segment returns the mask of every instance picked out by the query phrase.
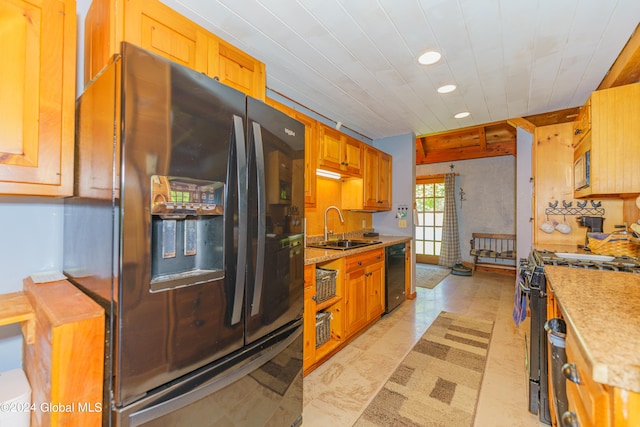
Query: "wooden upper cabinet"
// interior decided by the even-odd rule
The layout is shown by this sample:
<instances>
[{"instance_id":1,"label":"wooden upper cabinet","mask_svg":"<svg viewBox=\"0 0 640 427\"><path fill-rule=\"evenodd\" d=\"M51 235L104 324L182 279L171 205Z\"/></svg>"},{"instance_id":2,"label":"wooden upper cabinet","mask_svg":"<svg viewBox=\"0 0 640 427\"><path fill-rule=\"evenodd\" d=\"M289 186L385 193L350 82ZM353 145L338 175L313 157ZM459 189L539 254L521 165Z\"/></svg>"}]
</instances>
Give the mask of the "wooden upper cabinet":
<instances>
[{"instance_id":1,"label":"wooden upper cabinet","mask_svg":"<svg viewBox=\"0 0 640 427\"><path fill-rule=\"evenodd\" d=\"M343 179L342 192L342 208L349 210L380 211L390 210L392 202L392 156L377 149L369 145L363 144L363 168L362 179L353 178Z\"/></svg>"},{"instance_id":2,"label":"wooden upper cabinet","mask_svg":"<svg viewBox=\"0 0 640 427\"><path fill-rule=\"evenodd\" d=\"M85 83L91 79L105 66L112 55L120 52L120 42L126 41L212 77L217 77L221 82L231 86L253 97L264 100L266 88L266 76L264 64L221 39L157 0L93 0L85 21Z\"/></svg>"},{"instance_id":3,"label":"wooden upper cabinet","mask_svg":"<svg viewBox=\"0 0 640 427\"><path fill-rule=\"evenodd\" d=\"M378 193L378 209L383 210L390 210L392 205L392 156L386 153L379 151L379 170Z\"/></svg>"},{"instance_id":4,"label":"wooden upper cabinet","mask_svg":"<svg viewBox=\"0 0 640 427\"><path fill-rule=\"evenodd\" d=\"M362 164L363 160L363 144L359 141L351 137L347 136L345 142L344 151L345 167L345 171L353 175L361 175Z\"/></svg>"},{"instance_id":5,"label":"wooden upper cabinet","mask_svg":"<svg viewBox=\"0 0 640 427\"><path fill-rule=\"evenodd\" d=\"M265 103L294 118L305 125L305 138L304 189L304 199L305 207L316 207L316 173L318 153L318 144L317 121L301 113L296 110L274 100L270 98L266 98Z\"/></svg>"},{"instance_id":6,"label":"wooden upper cabinet","mask_svg":"<svg viewBox=\"0 0 640 427\"><path fill-rule=\"evenodd\" d=\"M590 186L574 193L576 198L640 193L640 175L638 171L638 161L640 154L640 83L632 84L593 92L587 104L590 104L591 126L582 139L575 148L574 155L574 161L586 151L590 151Z\"/></svg>"},{"instance_id":7,"label":"wooden upper cabinet","mask_svg":"<svg viewBox=\"0 0 640 427\"><path fill-rule=\"evenodd\" d=\"M364 150L364 207L375 209L378 207L378 191L379 169L380 157L377 150L373 147L367 146Z\"/></svg>"},{"instance_id":8,"label":"wooden upper cabinet","mask_svg":"<svg viewBox=\"0 0 640 427\"><path fill-rule=\"evenodd\" d=\"M391 165L392 157L386 153L366 145L364 153L364 172L363 176L364 180L364 208L376 210L391 210Z\"/></svg>"},{"instance_id":9,"label":"wooden upper cabinet","mask_svg":"<svg viewBox=\"0 0 640 427\"><path fill-rule=\"evenodd\" d=\"M295 112L294 117L305 125L305 168L304 172L305 176L305 182L304 193L305 207L316 207L316 197L317 193L316 186L316 173L318 148L317 125L316 121L303 114Z\"/></svg>"},{"instance_id":10,"label":"wooden upper cabinet","mask_svg":"<svg viewBox=\"0 0 640 427\"><path fill-rule=\"evenodd\" d=\"M573 132L573 146L576 147L585 136L591 129L591 100L589 99L580 109L580 111L576 120L574 123Z\"/></svg>"},{"instance_id":11,"label":"wooden upper cabinet","mask_svg":"<svg viewBox=\"0 0 640 427\"><path fill-rule=\"evenodd\" d=\"M319 128L320 156L318 162L319 166L323 168L352 176L362 176L363 148L363 144L359 141L339 131L322 124L318 124Z\"/></svg>"},{"instance_id":12,"label":"wooden upper cabinet","mask_svg":"<svg viewBox=\"0 0 640 427\"><path fill-rule=\"evenodd\" d=\"M220 82L233 87L253 97L264 101L266 97L266 76L265 65L242 51L227 43L215 37L210 37L209 42L207 74L212 77L218 78Z\"/></svg>"},{"instance_id":13,"label":"wooden upper cabinet","mask_svg":"<svg viewBox=\"0 0 640 427\"><path fill-rule=\"evenodd\" d=\"M67 196L73 193L73 164L75 85L76 8L74 0L44 1L0 0L0 18L3 30L0 35L5 62L0 73L0 91L3 95L0 104L0 194L55 196Z\"/></svg>"}]
</instances>

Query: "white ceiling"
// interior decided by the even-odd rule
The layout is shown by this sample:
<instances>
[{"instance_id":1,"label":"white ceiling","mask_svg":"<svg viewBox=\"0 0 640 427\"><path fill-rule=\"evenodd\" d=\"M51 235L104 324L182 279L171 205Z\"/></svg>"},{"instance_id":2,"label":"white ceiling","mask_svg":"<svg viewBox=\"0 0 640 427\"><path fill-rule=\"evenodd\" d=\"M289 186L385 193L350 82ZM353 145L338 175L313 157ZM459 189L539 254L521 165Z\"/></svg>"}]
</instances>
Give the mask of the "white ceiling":
<instances>
[{"instance_id":1,"label":"white ceiling","mask_svg":"<svg viewBox=\"0 0 640 427\"><path fill-rule=\"evenodd\" d=\"M583 105L591 91L595 90L640 21L640 0L217 0L160 0L267 65L267 87L353 130L373 139L412 132L422 135ZM432 48L443 53L442 61L426 67L417 62L418 55ZM435 92L438 86L455 83L459 90L442 95ZM472 114L464 119L454 119L453 114L467 110Z\"/></svg>"}]
</instances>

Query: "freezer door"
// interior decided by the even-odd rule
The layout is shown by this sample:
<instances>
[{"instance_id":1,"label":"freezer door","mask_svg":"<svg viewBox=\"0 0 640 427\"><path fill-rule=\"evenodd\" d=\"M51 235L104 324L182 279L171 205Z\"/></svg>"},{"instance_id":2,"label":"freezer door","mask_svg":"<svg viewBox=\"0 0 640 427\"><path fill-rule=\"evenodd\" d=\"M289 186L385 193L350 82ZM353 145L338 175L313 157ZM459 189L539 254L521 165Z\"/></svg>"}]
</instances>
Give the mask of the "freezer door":
<instances>
[{"instance_id":1,"label":"freezer door","mask_svg":"<svg viewBox=\"0 0 640 427\"><path fill-rule=\"evenodd\" d=\"M119 286L113 354L114 360L114 393L116 405L121 406L137 399L156 388L241 348L244 342L242 301L244 296L244 273L243 241L237 237L246 234L246 207L245 98L243 94L201 74L165 60L126 43L123 48L123 100L122 147L119 244L121 248Z\"/></svg>"},{"instance_id":2,"label":"freezer door","mask_svg":"<svg viewBox=\"0 0 640 427\"><path fill-rule=\"evenodd\" d=\"M254 98L247 98L248 181L248 210L249 214L246 306L245 310L246 324L245 341L250 343L301 317L303 309L303 275L304 263L302 219L304 215L304 125Z\"/></svg>"},{"instance_id":3,"label":"freezer door","mask_svg":"<svg viewBox=\"0 0 640 427\"><path fill-rule=\"evenodd\" d=\"M232 360L205 368L126 408L114 412L115 425L122 427L144 426L149 427L182 426L199 427L292 426L299 426L302 422L302 322L300 321L276 335L259 341Z\"/></svg>"}]
</instances>

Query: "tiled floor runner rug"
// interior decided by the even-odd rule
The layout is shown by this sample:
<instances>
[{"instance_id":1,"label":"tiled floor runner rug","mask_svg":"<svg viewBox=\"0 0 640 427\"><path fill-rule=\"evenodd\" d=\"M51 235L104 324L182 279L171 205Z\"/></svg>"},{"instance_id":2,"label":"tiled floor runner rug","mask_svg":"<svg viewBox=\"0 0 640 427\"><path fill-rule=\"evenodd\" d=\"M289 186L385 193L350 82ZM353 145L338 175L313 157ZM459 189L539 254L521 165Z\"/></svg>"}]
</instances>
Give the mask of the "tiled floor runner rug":
<instances>
[{"instance_id":1,"label":"tiled floor runner rug","mask_svg":"<svg viewBox=\"0 0 640 427\"><path fill-rule=\"evenodd\" d=\"M472 426L480 387L486 362L493 325L491 321L481 320L442 311L426 332L406 357L355 424L360 427L371 426Z\"/></svg>"}]
</instances>

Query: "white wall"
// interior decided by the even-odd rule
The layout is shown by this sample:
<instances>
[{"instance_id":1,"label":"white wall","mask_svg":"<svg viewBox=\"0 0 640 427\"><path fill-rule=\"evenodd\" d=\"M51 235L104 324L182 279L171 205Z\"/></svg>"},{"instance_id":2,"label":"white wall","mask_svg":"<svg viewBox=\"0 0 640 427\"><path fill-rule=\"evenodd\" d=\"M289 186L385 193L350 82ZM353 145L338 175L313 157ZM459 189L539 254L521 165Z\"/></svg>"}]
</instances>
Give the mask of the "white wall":
<instances>
[{"instance_id":1,"label":"white wall","mask_svg":"<svg viewBox=\"0 0 640 427\"><path fill-rule=\"evenodd\" d=\"M502 233L516 234L515 223L516 211L515 194L515 172L516 162L513 156L495 157L416 166L416 177L434 174L441 174L450 172L450 164L454 165L453 172L458 173L455 181L456 207L459 226L461 255L463 261L471 262L473 258L469 255L471 235L475 232ZM464 192L464 201L460 202L460 187Z\"/></svg>"},{"instance_id":2,"label":"white wall","mask_svg":"<svg viewBox=\"0 0 640 427\"><path fill-rule=\"evenodd\" d=\"M516 245L517 254L518 258L526 258L532 247L532 224L530 220L532 213L533 183L531 182L532 174L532 151L533 135L520 128L517 128L517 158L516 162L517 166L516 185L517 192L516 201L516 234L517 238Z\"/></svg>"}]
</instances>

